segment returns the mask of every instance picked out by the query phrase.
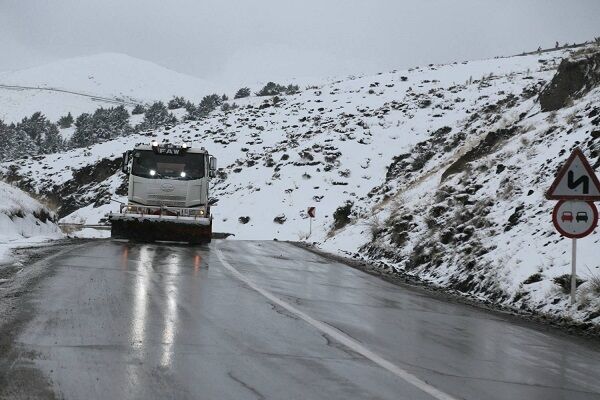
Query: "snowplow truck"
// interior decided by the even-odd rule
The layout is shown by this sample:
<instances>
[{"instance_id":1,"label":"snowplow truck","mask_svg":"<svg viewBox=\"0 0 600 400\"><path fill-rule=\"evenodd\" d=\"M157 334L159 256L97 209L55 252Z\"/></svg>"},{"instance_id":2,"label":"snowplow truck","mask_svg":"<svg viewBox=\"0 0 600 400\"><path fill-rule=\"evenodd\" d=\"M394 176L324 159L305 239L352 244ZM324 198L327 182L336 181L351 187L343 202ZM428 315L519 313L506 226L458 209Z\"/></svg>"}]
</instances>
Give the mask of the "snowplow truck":
<instances>
[{"instance_id":1,"label":"snowplow truck","mask_svg":"<svg viewBox=\"0 0 600 400\"><path fill-rule=\"evenodd\" d=\"M160 241L168 241L185 242L193 244L210 242L212 237L212 220L209 201L209 180L216 174L216 158L212 156L203 148L194 148L185 144L178 146L170 144L160 144L154 141L149 145L137 145L134 149L123 153L122 171L128 175L128 204L121 203L119 213L109 213L108 218L111 225L111 237L145 242Z\"/></svg>"}]
</instances>

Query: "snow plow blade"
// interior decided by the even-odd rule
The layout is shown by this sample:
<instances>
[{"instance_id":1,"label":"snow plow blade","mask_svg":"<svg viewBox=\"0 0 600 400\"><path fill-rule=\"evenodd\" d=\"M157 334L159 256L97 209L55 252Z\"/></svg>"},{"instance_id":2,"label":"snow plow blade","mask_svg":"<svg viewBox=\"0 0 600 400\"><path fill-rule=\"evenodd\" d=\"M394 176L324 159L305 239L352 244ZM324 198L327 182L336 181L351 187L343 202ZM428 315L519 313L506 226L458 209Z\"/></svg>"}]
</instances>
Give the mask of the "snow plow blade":
<instances>
[{"instance_id":1,"label":"snow plow blade","mask_svg":"<svg viewBox=\"0 0 600 400\"><path fill-rule=\"evenodd\" d=\"M126 239L143 242L164 241L184 242L192 244L209 243L212 238L212 220L209 218L197 218L193 219L169 217L137 216L118 214L114 214L109 217L111 225L111 238Z\"/></svg>"}]
</instances>

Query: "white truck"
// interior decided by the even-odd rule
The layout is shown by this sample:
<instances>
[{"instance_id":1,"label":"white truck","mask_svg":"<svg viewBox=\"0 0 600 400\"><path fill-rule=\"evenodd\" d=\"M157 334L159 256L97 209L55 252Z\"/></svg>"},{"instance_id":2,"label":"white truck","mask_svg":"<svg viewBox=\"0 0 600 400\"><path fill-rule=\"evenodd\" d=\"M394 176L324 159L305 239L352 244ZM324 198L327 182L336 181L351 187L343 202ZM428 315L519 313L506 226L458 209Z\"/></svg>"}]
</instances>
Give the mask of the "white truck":
<instances>
[{"instance_id":1,"label":"white truck","mask_svg":"<svg viewBox=\"0 0 600 400\"><path fill-rule=\"evenodd\" d=\"M107 216L111 224L111 237L141 241L174 241L192 243L201 243L210 242L212 237L212 219L209 200L209 180L216 175L216 158L212 156L203 148L194 148L184 144L176 146L171 144L160 144L154 141L149 145L137 145L134 149L123 153L122 171L128 175L128 204L121 204L119 213L111 213Z\"/></svg>"}]
</instances>

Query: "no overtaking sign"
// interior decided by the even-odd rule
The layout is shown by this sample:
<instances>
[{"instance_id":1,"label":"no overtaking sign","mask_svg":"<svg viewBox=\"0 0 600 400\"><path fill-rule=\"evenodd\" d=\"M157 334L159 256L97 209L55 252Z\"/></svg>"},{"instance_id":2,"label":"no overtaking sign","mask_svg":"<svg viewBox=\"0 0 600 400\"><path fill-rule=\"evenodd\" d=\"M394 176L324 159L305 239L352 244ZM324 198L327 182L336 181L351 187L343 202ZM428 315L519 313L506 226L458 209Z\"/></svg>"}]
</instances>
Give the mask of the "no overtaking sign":
<instances>
[{"instance_id":1,"label":"no overtaking sign","mask_svg":"<svg viewBox=\"0 0 600 400\"><path fill-rule=\"evenodd\" d=\"M554 226L561 235L572 239L571 305L576 302L576 271L577 239L585 237L594 231L598 222L598 213L594 201L600 200L600 183L589 163L580 149L576 148L572 153L565 164L559 171L546 196L549 199L559 200L554 209L552 218Z\"/></svg>"}]
</instances>

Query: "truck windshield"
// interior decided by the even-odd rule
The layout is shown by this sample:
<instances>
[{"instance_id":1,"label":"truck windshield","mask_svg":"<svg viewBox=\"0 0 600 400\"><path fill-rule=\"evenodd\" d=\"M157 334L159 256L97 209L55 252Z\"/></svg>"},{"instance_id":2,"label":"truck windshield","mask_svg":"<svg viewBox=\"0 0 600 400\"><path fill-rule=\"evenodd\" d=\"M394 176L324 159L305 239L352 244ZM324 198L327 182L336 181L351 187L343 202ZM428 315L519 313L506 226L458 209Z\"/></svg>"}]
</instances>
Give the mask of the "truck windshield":
<instances>
[{"instance_id":1,"label":"truck windshield","mask_svg":"<svg viewBox=\"0 0 600 400\"><path fill-rule=\"evenodd\" d=\"M132 174L136 176L150 178L162 178L186 180L199 179L204 177L204 163L205 155L200 153L189 153L181 155L173 155L157 154L150 150L135 150L132 155Z\"/></svg>"}]
</instances>

